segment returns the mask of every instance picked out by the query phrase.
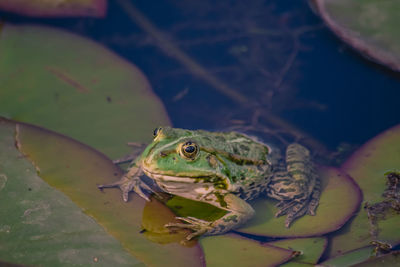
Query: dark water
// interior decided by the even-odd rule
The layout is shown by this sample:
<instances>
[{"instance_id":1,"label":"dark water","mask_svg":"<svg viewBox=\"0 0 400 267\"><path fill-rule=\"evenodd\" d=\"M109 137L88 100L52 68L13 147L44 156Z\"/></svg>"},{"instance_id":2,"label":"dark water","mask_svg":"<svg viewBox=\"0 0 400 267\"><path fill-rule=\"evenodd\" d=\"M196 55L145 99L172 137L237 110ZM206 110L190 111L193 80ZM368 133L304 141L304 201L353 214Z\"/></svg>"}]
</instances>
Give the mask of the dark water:
<instances>
[{"instance_id":1,"label":"dark water","mask_svg":"<svg viewBox=\"0 0 400 267\"><path fill-rule=\"evenodd\" d=\"M306 1L290 0L268 1L177 1L173 0L145 1L134 1L137 8L180 49L228 87L246 97L247 104L243 105L217 90L201 77L194 75L191 70L161 49L159 44L134 22L116 1L110 1L107 17L103 19L84 18L52 19L33 19L0 12L0 17L5 21L15 23L39 23L61 28L96 40L135 64L146 74L156 93L162 100L175 127L217 129L228 127L234 121L241 120L248 124L255 112L270 113L302 130L333 150L342 142L359 145L384 130L400 122L398 104L400 93L400 75L364 59L339 40L312 11Z\"/></svg>"}]
</instances>

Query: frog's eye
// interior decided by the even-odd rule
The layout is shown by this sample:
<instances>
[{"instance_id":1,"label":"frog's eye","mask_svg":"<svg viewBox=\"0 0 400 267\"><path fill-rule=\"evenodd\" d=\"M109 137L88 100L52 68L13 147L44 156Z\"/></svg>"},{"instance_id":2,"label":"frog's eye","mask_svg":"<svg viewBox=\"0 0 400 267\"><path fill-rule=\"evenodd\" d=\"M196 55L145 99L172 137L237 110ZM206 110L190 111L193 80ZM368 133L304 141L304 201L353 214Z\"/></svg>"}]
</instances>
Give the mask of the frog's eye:
<instances>
[{"instance_id":1,"label":"frog's eye","mask_svg":"<svg viewBox=\"0 0 400 267\"><path fill-rule=\"evenodd\" d=\"M157 136L160 132L162 129L161 127L156 127L158 128L155 128L153 132L153 136L154 138L157 137Z\"/></svg>"},{"instance_id":2,"label":"frog's eye","mask_svg":"<svg viewBox=\"0 0 400 267\"><path fill-rule=\"evenodd\" d=\"M197 156L199 150L198 146L195 142L191 141L187 141L181 145L180 153L184 158L192 160Z\"/></svg>"}]
</instances>

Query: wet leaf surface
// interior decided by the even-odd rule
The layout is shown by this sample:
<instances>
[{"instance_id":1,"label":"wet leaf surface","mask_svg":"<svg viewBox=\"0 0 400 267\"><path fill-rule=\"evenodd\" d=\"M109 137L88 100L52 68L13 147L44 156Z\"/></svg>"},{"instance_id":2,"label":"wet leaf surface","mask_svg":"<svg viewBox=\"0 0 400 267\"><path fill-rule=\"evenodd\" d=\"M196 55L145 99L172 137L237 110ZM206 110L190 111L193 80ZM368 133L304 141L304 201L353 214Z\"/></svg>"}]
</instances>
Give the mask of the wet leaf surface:
<instances>
[{"instance_id":1,"label":"wet leaf surface","mask_svg":"<svg viewBox=\"0 0 400 267\"><path fill-rule=\"evenodd\" d=\"M140 70L104 47L83 37L47 27L29 26L17 26L6 24L0 28L0 116L35 124L58 132L87 144L106 154L112 158L118 158L131 151L125 144L132 141L146 143L151 141L153 129L160 125L169 125L169 120L159 99L154 95L148 82Z\"/></svg>"},{"instance_id":2,"label":"wet leaf surface","mask_svg":"<svg viewBox=\"0 0 400 267\"><path fill-rule=\"evenodd\" d=\"M245 238L235 234L224 234L226 235L204 237L200 241L204 251L206 263L208 267L219 266L276 266L285 262L291 259L293 254L293 251L263 244L253 240Z\"/></svg>"},{"instance_id":3,"label":"wet leaf surface","mask_svg":"<svg viewBox=\"0 0 400 267\"><path fill-rule=\"evenodd\" d=\"M83 213L81 209L63 194L49 185L37 176L36 170L30 161L21 154L15 146L15 124L0 122L0 259L8 262L41 266L53 266L90 265L95 263L99 266L108 266L112 265L125 266L142 266L142 264L122 247L119 241L111 236L90 217ZM2 262L0 266L6 266Z\"/></svg>"},{"instance_id":4,"label":"wet leaf surface","mask_svg":"<svg viewBox=\"0 0 400 267\"><path fill-rule=\"evenodd\" d=\"M256 216L243 226L237 230L244 233L274 237L298 237L317 236L340 229L357 210L361 200L361 193L358 187L348 175L338 169L327 167L320 167L322 191L319 205L314 216L304 216L295 221L289 228L285 228L285 216L275 218L274 215L277 211L275 200L265 198L261 198L251 203L256 212Z\"/></svg>"},{"instance_id":5,"label":"wet leaf surface","mask_svg":"<svg viewBox=\"0 0 400 267\"><path fill-rule=\"evenodd\" d=\"M377 257L372 258L360 263L352 266L357 267L374 267L387 266L396 267L400 266L400 251L396 251L391 253Z\"/></svg>"},{"instance_id":6,"label":"wet leaf surface","mask_svg":"<svg viewBox=\"0 0 400 267\"><path fill-rule=\"evenodd\" d=\"M187 199L177 196L175 196L166 202L166 205L177 215L183 217L193 216L200 219L211 221L215 220L221 217L227 213L227 212L207 203Z\"/></svg>"},{"instance_id":7,"label":"wet leaf surface","mask_svg":"<svg viewBox=\"0 0 400 267\"><path fill-rule=\"evenodd\" d=\"M150 202L146 202L146 204L143 211L142 226L144 230L144 235L150 240L154 242L162 244L175 243L179 243L183 244L187 246L191 246L195 245L196 241L185 242L185 237L192 232L186 229L177 229L173 231L165 227L165 224L170 223L179 223L179 220L175 219L176 215L169 209L160 201L153 197L152 197Z\"/></svg>"},{"instance_id":8,"label":"wet leaf surface","mask_svg":"<svg viewBox=\"0 0 400 267\"><path fill-rule=\"evenodd\" d=\"M265 243L269 245L300 252L301 254L289 262L282 265L286 267L293 266L298 266L298 264L316 264L324 251L325 251L327 244L327 238L323 237L318 237L314 238L304 238L288 239L284 239L277 241Z\"/></svg>"},{"instance_id":9,"label":"wet leaf surface","mask_svg":"<svg viewBox=\"0 0 400 267\"><path fill-rule=\"evenodd\" d=\"M317 7L318 11L325 22L339 37L368 58L385 65L393 70L400 71L400 33L397 28L400 23L400 17L397 12L400 8L400 1L394 1L368 0L361 1L355 0L313 0Z\"/></svg>"},{"instance_id":10,"label":"wet leaf surface","mask_svg":"<svg viewBox=\"0 0 400 267\"><path fill-rule=\"evenodd\" d=\"M22 15L37 17L64 17L81 16L100 17L104 17L106 12L107 0L63 0L59 1L37 0L0 0L0 9L5 11L12 12Z\"/></svg>"},{"instance_id":11,"label":"wet leaf surface","mask_svg":"<svg viewBox=\"0 0 400 267\"><path fill-rule=\"evenodd\" d=\"M400 126L396 126L386 131L372 139L359 149L343 164L342 169L351 175L363 191L364 201L362 205L365 208L365 204L372 205L380 203L384 200L383 194L387 186L387 179L385 174L391 171L399 170L400 166ZM377 220L376 224L372 223L368 216L366 209L361 209L353 221L331 237L331 243L329 255L333 257L342 253L369 245L371 241L376 240L394 245L400 243L400 232L398 231L400 223L400 214L392 209L378 217L385 217Z\"/></svg>"},{"instance_id":12,"label":"wet leaf surface","mask_svg":"<svg viewBox=\"0 0 400 267\"><path fill-rule=\"evenodd\" d=\"M32 161L39 172L39 176L53 188L57 189L83 210L88 215L94 218L98 224L104 227L109 234L118 240L127 251L148 265L161 266L167 261L174 266L181 265L202 266L202 255L199 246L185 247L176 242L168 245L161 245L150 241L141 233L142 227L142 218L145 201L135 194L130 194L130 201L126 203L122 201L120 191L112 189L102 192L97 189L96 184L108 183L117 179L123 173L120 169L113 165L111 161L103 155L87 146L55 133L40 128L18 123L17 140L21 151ZM38 197L43 200L48 196L44 194ZM3 120L3 124L13 124L13 122L7 122ZM26 190L25 187L18 190Z\"/></svg>"},{"instance_id":13,"label":"wet leaf surface","mask_svg":"<svg viewBox=\"0 0 400 267\"><path fill-rule=\"evenodd\" d=\"M359 263L364 261L371 257L372 253L373 247L369 246L368 247L362 248L352 251L349 252L327 260L319 264L323 265L321 266L331 267L352 266Z\"/></svg>"}]
</instances>

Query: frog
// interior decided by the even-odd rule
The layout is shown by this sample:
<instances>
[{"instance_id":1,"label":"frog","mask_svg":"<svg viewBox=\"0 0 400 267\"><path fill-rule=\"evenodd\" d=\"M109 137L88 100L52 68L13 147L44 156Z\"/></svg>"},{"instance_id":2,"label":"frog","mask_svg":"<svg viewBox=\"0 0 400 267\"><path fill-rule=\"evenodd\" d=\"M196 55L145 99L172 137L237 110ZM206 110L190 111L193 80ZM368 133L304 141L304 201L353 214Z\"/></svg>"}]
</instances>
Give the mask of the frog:
<instances>
[{"instance_id":1,"label":"frog","mask_svg":"<svg viewBox=\"0 0 400 267\"><path fill-rule=\"evenodd\" d=\"M221 217L213 221L208 221L193 217L176 217L178 222L169 223L164 226L170 229L183 228L193 230L185 239L189 240L204 235L213 235L222 234L237 228L254 216L255 211L248 202L262 195L278 200L275 217L286 215L284 227L289 228L293 221L305 215L315 215L320 196L320 180L310 152L307 148L297 142L287 145L285 154L281 153L279 149L273 147L245 134L234 131L226 132L217 132L202 130L191 130L168 127L157 127L154 131L154 139L137 158L130 163L126 173L116 182L108 184L98 185L98 189L117 187L121 189L123 201L128 201L128 194L133 191L146 200L151 201L146 193L157 193L141 178L145 175L151 179L163 192L189 199L210 204L227 212Z\"/></svg>"}]
</instances>

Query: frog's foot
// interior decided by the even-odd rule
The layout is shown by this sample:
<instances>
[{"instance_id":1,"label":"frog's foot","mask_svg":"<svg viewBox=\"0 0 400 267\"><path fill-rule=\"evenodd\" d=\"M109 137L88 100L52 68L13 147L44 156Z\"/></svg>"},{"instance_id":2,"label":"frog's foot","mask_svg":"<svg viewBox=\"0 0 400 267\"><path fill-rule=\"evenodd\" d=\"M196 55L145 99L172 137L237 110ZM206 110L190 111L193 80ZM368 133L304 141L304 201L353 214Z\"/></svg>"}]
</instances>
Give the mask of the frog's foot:
<instances>
[{"instance_id":1,"label":"frog's foot","mask_svg":"<svg viewBox=\"0 0 400 267\"><path fill-rule=\"evenodd\" d=\"M122 196L124 201L127 202L128 200L128 196L129 192L133 191L143 198L147 201L151 201L150 200L146 194L144 193L143 189L154 193L154 190L141 180L140 177L128 177L127 175L123 175L121 179L114 183L109 184L97 185L97 186L101 191L104 187L105 188L119 187L122 192Z\"/></svg>"},{"instance_id":2,"label":"frog's foot","mask_svg":"<svg viewBox=\"0 0 400 267\"><path fill-rule=\"evenodd\" d=\"M295 201L282 201L277 205L279 208L278 212L274 216L277 217L288 214L287 215L285 222L285 228L289 228L291 223L297 218L302 216L307 212L308 208L308 202L306 201L307 203Z\"/></svg>"},{"instance_id":3,"label":"frog's foot","mask_svg":"<svg viewBox=\"0 0 400 267\"><path fill-rule=\"evenodd\" d=\"M320 191L319 182L315 187L313 192L309 198L307 199L281 200L276 206L279 209L275 216L276 217L282 216L287 214L285 222L285 228L289 228L292 222L296 219L306 214L314 216L315 215L315 211L319 203Z\"/></svg>"},{"instance_id":4,"label":"frog's foot","mask_svg":"<svg viewBox=\"0 0 400 267\"><path fill-rule=\"evenodd\" d=\"M318 206L321 193L320 180L318 179L317 178L315 186L312 193L310 197L309 206L308 204L307 214L314 216L315 215L315 211Z\"/></svg>"},{"instance_id":5,"label":"frog's foot","mask_svg":"<svg viewBox=\"0 0 400 267\"><path fill-rule=\"evenodd\" d=\"M193 217L176 217L176 219L180 220L187 223L169 223L165 225L165 227L170 228L179 228L190 229L194 231L193 233L189 234L186 238L188 241L194 238L194 237L202 235L209 232L214 228L211 226L212 222L207 221L203 220Z\"/></svg>"}]
</instances>

